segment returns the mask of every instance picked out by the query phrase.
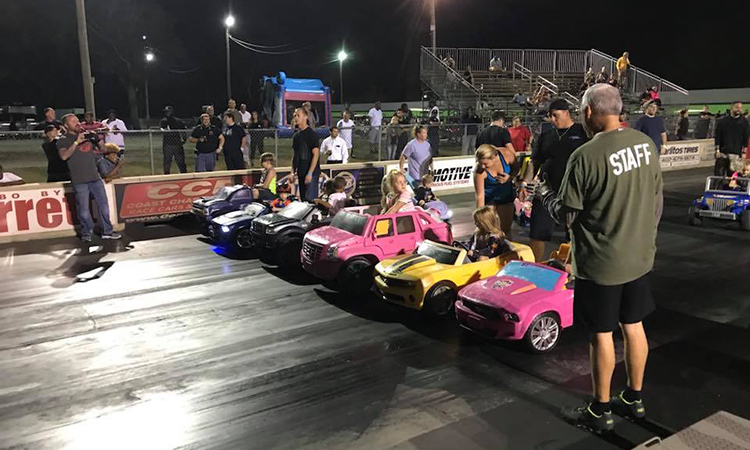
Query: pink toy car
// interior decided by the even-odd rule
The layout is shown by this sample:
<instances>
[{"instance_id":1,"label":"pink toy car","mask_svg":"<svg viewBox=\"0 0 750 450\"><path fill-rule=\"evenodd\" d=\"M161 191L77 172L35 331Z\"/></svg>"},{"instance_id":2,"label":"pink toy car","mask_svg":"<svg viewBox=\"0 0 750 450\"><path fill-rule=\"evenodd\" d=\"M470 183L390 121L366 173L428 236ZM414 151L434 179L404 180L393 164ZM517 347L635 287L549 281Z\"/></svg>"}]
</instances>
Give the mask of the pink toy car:
<instances>
[{"instance_id":1,"label":"pink toy car","mask_svg":"<svg viewBox=\"0 0 750 450\"><path fill-rule=\"evenodd\" d=\"M360 214L345 210L337 214L330 225L310 231L305 235L301 253L301 259L304 269L318 278L328 281L337 280L343 290L353 293L369 292L373 282L373 271L376 264L383 259L403 254L412 253L422 241L429 240L446 243L452 243L452 232L450 225L435 218L423 210L385 215Z\"/></svg>"},{"instance_id":2,"label":"pink toy car","mask_svg":"<svg viewBox=\"0 0 750 450\"><path fill-rule=\"evenodd\" d=\"M461 326L477 334L495 339L524 340L533 353L546 353L553 349L558 343L561 330L573 325L573 290L566 287L568 276L565 272L543 264L518 261L511 261L496 276L471 284L460 291L455 306L456 317Z\"/></svg>"}]
</instances>

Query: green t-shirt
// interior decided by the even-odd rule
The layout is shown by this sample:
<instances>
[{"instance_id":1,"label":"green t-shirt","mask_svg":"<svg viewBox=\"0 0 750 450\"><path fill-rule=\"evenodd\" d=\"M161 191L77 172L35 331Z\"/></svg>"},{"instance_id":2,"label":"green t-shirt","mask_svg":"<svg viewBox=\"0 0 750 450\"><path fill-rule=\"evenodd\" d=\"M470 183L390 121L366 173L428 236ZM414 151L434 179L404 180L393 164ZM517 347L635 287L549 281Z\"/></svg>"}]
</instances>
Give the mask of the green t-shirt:
<instances>
[{"instance_id":1,"label":"green t-shirt","mask_svg":"<svg viewBox=\"0 0 750 450\"><path fill-rule=\"evenodd\" d=\"M656 247L655 243L657 220L657 193L661 195L662 179L658 148L646 134L630 129L619 129L614 131L597 134L592 140L578 148L569 159L559 195L564 205L580 212L571 226L572 233L573 267L575 276L603 285L617 285L627 283L643 276L652 269Z\"/></svg>"}]
</instances>

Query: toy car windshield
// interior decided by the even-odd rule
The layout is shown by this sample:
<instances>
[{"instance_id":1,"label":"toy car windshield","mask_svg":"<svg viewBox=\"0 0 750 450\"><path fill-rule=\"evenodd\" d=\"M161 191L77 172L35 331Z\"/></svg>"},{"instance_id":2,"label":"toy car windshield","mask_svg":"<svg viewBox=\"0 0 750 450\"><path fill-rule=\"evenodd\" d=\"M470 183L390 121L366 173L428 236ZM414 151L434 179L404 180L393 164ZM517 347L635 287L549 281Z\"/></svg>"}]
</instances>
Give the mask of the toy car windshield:
<instances>
[{"instance_id":1,"label":"toy car windshield","mask_svg":"<svg viewBox=\"0 0 750 450\"><path fill-rule=\"evenodd\" d=\"M258 203L251 203L249 204L244 205L240 208L246 213L251 214L259 214L264 210L266 209L266 206L262 204Z\"/></svg>"},{"instance_id":2,"label":"toy car windshield","mask_svg":"<svg viewBox=\"0 0 750 450\"><path fill-rule=\"evenodd\" d=\"M460 255L461 249L453 248L437 244L429 241L424 241L417 249L416 253L420 255L430 257L440 264L450 265L454 265Z\"/></svg>"},{"instance_id":3,"label":"toy car windshield","mask_svg":"<svg viewBox=\"0 0 750 450\"><path fill-rule=\"evenodd\" d=\"M539 288L548 291L553 291L558 282L563 274L546 267L518 261L512 261L505 266L498 274L498 276L507 276L527 281L534 284Z\"/></svg>"},{"instance_id":4,"label":"toy car windshield","mask_svg":"<svg viewBox=\"0 0 750 450\"><path fill-rule=\"evenodd\" d=\"M222 188L213 198L219 200L225 200L234 192L242 187L241 185L236 185L231 187L227 186Z\"/></svg>"},{"instance_id":5,"label":"toy car windshield","mask_svg":"<svg viewBox=\"0 0 750 450\"><path fill-rule=\"evenodd\" d=\"M335 215L331 225L333 227L345 231L358 236L362 236L369 217L363 215L345 211L341 211Z\"/></svg>"},{"instance_id":6,"label":"toy car windshield","mask_svg":"<svg viewBox=\"0 0 750 450\"><path fill-rule=\"evenodd\" d=\"M706 190L715 191L750 192L750 179L746 178L739 178L735 179L720 177L709 177L709 179Z\"/></svg>"},{"instance_id":7,"label":"toy car windshield","mask_svg":"<svg viewBox=\"0 0 750 450\"><path fill-rule=\"evenodd\" d=\"M282 216L290 219L301 220L305 218L313 208L313 206L307 203L301 202L293 202L284 208L279 214Z\"/></svg>"}]
</instances>

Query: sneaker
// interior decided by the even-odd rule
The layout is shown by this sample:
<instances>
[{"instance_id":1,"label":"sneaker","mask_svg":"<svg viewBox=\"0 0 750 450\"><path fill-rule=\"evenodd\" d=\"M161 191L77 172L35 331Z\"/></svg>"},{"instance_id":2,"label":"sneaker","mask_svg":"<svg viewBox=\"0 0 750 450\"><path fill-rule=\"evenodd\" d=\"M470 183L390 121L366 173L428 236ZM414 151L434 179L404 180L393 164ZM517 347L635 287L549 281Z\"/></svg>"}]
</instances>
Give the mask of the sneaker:
<instances>
[{"instance_id":1,"label":"sneaker","mask_svg":"<svg viewBox=\"0 0 750 450\"><path fill-rule=\"evenodd\" d=\"M592 412L589 405L577 408L567 407L563 409L561 413L564 419L576 426L586 428L596 433L601 433L611 431L614 427L614 422L612 412L606 412L601 415L597 415Z\"/></svg>"},{"instance_id":2,"label":"sneaker","mask_svg":"<svg viewBox=\"0 0 750 450\"><path fill-rule=\"evenodd\" d=\"M640 400L629 402L623 397L624 391L611 399L611 405L613 413L619 416L628 418L639 419L643 419L646 414L644 405L642 400Z\"/></svg>"},{"instance_id":3,"label":"sneaker","mask_svg":"<svg viewBox=\"0 0 750 450\"><path fill-rule=\"evenodd\" d=\"M81 241L84 243L88 243L92 242L92 238L91 236L83 235L85 236L81 236Z\"/></svg>"},{"instance_id":4,"label":"sneaker","mask_svg":"<svg viewBox=\"0 0 750 450\"><path fill-rule=\"evenodd\" d=\"M122 235L118 233L114 232L112 234L104 235L100 236L105 240L118 240L122 238Z\"/></svg>"}]
</instances>

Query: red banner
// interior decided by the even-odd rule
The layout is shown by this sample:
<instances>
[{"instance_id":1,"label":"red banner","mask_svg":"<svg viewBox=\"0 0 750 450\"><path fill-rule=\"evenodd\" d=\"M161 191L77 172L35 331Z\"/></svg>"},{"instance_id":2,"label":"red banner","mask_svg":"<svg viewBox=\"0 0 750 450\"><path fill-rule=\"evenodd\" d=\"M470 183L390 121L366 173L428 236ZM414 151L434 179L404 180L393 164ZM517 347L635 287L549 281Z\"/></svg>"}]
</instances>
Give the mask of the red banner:
<instances>
[{"instance_id":1,"label":"red banner","mask_svg":"<svg viewBox=\"0 0 750 450\"><path fill-rule=\"evenodd\" d=\"M0 236L43 232L48 231L73 230L75 221L75 197L72 191L66 193L66 189L62 187L51 187L46 189L8 190L0 191Z\"/></svg>"},{"instance_id":2,"label":"red banner","mask_svg":"<svg viewBox=\"0 0 750 450\"><path fill-rule=\"evenodd\" d=\"M121 223L168 219L189 212L195 199L213 195L223 187L238 184L254 184L257 174L244 175L227 177L150 182L127 184L119 184L115 186L118 216Z\"/></svg>"}]
</instances>

